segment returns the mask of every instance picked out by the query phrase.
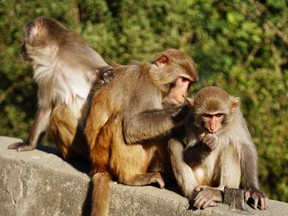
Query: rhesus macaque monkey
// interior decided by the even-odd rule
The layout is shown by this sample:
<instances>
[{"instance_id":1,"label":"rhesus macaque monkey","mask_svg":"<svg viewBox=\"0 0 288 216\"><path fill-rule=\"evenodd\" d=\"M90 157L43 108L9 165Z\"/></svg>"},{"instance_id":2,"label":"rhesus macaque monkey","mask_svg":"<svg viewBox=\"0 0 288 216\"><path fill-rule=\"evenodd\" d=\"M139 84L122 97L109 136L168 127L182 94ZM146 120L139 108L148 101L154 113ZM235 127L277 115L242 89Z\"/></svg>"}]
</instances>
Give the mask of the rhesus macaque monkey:
<instances>
[{"instance_id":1,"label":"rhesus macaque monkey","mask_svg":"<svg viewBox=\"0 0 288 216\"><path fill-rule=\"evenodd\" d=\"M23 58L33 66L33 78L36 82L38 86L38 110L27 141L13 144L7 148L25 151L35 149L47 130L56 144L62 156L67 159L73 156L82 156L89 159L89 154L85 143L83 123L85 114L85 107L87 103L87 99L93 83L102 83L108 82L112 69L97 52L92 49L79 35L68 30L60 22L48 17L38 17L24 28L25 38L21 51Z\"/></svg>"},{"instance_id":2,"label":"rhesus macaque monkey","mask_svg":"<svg viewBox=\"0 0 288 216\"><path fill-rule=\"evenodd\" d=\"M203 88L197 93L193 99L188 99L188 104L192 109L186 119L187 136L189 141L184 150L184 143L176 138L169 139L168 145L172 166L176 179L185 196L189 198L195 208L204 208L210 206L215 206L217 202L221 202L224 187L235 188L239 188L241 176L244 175L245 197L246 202L250 198L254 198L254 206L256 209L259 201L262 211L268 207L268 199L265 194L259 191L257 162L258 158L255 146L252 141L251 137L240 109L240 99L232 96L220 88L211 86Z\"/></svg>"},{"instance_id":3,"label":"rhesus macaque monkey","mask_svg":"<svg viewBox=\"0 0 288 216\"><path fill-rule=\"evenodd\" d=\"M103 86L94 96L91 105L86 124L85 131L90 151L90 157L92 164L92 172L95 173L92 179L94 187L92 198L92 215L107 215L109 207L109 194L111 178L122 184L140 186L154 183L158 184L160 188L164 188L164 181L159 171L168 167L169 159L167 149L167 142L163 141L175 125L180 124L184 122L185 114L183 113L181 104L185 103L185 98L190 82L198 81L198 75L193 60L182 52L174 49L169 49L156 56L152 63L135 63L125 66L120 66L114 67L114 79L109 83ZM165 108L162 103L173 105Z\"/></svg>"}]
</instances>

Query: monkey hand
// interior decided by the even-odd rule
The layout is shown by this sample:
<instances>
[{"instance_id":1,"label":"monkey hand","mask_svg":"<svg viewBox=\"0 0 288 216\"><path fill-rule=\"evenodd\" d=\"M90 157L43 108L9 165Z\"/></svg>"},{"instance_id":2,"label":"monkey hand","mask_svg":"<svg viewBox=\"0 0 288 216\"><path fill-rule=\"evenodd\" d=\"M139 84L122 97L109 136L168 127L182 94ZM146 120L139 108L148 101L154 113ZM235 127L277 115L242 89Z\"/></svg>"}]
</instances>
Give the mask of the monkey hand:
<instances>
[{"instance_id":1,"label":"monkey hand","mask_svg":"<svg viewBox=\"0 0 288 216\"><path fill-rule=\"evenodd\" d=\"M186 105L182 106L176 106L172 108L171 107L172 112L175 112L172 114L172 118L175 125L180 125L184 124L186 118L190 110L190 108ZM176 113L175 111L176 108Z\"/></svg>"},{"instance_id":2,"label":"monkey hand","mask_svg":"<svg viewBox=\"0 0 288 216\"><path fill-rule=\"evenodd\" d=\"M269 200L267 196L262 192L257 189L253 188L250 188L245 191L245 199L246 203L251 197L254 201L254 209L256 209L258 205L259 202L260 204L260 209L262 210L266 210L268 207L268 202Z\"/></svg>"},{"instance_id":3,"label":"monkey hand","mask_svg":"<svg viewBox=\"0 0 288 216\"><path fill-rule=\"evenodd\" d=\"M98 81L102 84L104 84L108 83L113 80L114 76L114 72L112 67L111 66L107 66L103 68L99 71L100 80Z\"/></svg>"},{"instance_id":4,"label":"monkey hand","mask_svg":"<svg viewBox=\"0 0 288 216\"><path fill-rule=\"evenodd\" d=\"M205 144L212 150L214 150L217 146L218 142L218 138L215 134L209 133L208 134L202 133L199 138L200 141Z\"/></svg>"},{"instance_id":5,"label":"monkey hand","mask_svg":"<svg viewBox=\"0 0 288 216\"><path fill-rule=\"evenodd\" d=\"M18 152L23 151L28 151L32 150L36 148L36 146L28 143L27 141L22 141L24 142L19 142L11 144L8 147L8 149L16 149Z\"/></svg>"},{"instance_id":6,"label":"monkey hand","mask_svg":"<svg viewBox=\"0 0 288 216\"><path fill-rule=\"evenodd\" d=\"M193 201L193 206L198 209L202 208L211 207L217 206L217 202L222 202L222 195L220 190L219 189L206 186L202 185L198 185L194 190L194 191L197 195L195 197Z\"/></svg>"}]
</instances>

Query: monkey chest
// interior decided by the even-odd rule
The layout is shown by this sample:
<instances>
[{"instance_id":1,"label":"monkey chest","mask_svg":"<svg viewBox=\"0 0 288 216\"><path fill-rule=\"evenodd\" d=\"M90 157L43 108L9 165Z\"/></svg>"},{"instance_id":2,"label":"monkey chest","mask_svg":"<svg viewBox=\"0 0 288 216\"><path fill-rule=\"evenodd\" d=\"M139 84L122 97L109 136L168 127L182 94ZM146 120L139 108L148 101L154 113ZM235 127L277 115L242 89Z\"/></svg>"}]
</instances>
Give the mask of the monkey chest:
<instances>
[{"instance_id":1,"label":"monkey chest","mask_svg":"<svg viewBox=\"0 0 288 216\"><path fill-rule=\"evenodd\" d=\"M38 67L34 74L34 78L40 88L45 89L45 92L42 93L46 95L54 101L60 101L66 104L72 103L73 100L82 99L86 99L90 91L91 85L88 81L83 75L84 73L81 72L80 69L73 69L63 64L59 63L51 67L45 66ZM51 86L48 90L45 86Z\"/></svg>"},{"instance_id":2,"label":"monkey chest","mask_svg":"<svg viewBox=\"0 0 288 216\"><path fill-rule=\"evenodd\" d=\"M217 170L219 166L220 161L219 160L219 152L216 148L213 153L212 151L211 154L206 157L204 161L200 164L194 167L192 167L193 172L198 184L212 186L214 185L215 173L217 173Z\"/></svg>"}]
</instances>

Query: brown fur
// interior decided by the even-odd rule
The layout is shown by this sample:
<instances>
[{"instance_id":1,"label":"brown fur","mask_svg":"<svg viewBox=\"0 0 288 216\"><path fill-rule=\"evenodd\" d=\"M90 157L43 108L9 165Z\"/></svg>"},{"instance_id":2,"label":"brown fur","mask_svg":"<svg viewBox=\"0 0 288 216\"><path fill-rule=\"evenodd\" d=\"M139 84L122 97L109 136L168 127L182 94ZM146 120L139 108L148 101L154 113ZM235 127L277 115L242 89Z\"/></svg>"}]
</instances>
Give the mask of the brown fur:
<instances>
[{"instance_id":1,"label":"brown fur","mask_svg":"<svg viewBox=\"0 0 288 216\"><path fill-rule=\"evenodd\" d=\"M93 208L92 209L91 216L95 216L108 215L108 212L109 208L108 203L110 191L110 185L111 178L109 174L107 173L96 173L92 178L93 189L92 196L92 204Z\"/></svg>"},{"instance_id":2,"label":"brown fur","mask_svg":"<svg viewBox=\"0 0 288 216\"><path fill-rule=\"evenodd\" d=\"M197 74L193 61L180 51L171 49L161 52L152 64L146 63L134 63L127 66L118 66L114 68L115 79L96 92L93 98L90 112L87 119L85 131L90 151L90 157L93 167L92 171L96 173L103 172L107 172L117 181L124 184L141 186L153 183L157 183L161 188L164 187L164 182L159 171L165 170L169 165L166 160L165 152L164 138L178 122L182 122L182 119L177 119L177 114L181 107L175 105L165 110L162 105L164 97L174 98L174 94L186 94L188 86L180 88L176 85L180 90L172 90L175 82L180 77L185 77L193 81L197 81ZM94 190L95 193L109 193L101 189L101 183L99 183ZM176 59L172 56L179 56L183 57L180 59ZM107 204L99 207L107 208ZM177 104L182 102L172 100ZM101 195L95 195L95 197L101 197ZM98 212L106 212L103 209ZM99 206L92 206L93 209ZM155 166L160 166L157 170Z\"/></svg>"}]
</instances>

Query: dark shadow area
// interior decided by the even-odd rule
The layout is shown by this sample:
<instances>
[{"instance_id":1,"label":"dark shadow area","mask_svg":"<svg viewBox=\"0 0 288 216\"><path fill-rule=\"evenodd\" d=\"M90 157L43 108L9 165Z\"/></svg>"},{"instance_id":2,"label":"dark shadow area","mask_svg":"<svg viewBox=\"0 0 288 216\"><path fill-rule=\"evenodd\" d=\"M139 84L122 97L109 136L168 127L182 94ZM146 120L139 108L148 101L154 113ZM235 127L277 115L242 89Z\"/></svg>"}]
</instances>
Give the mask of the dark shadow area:
<instances>
[{"instance_id":1,"label":"dark shadow area","mask_svg":"<svg viewBox=\"0 0 288 216\"><path fill-rule=\"evenodd\" d=\"M79 158L74 158L67 161L63 159L65 161L75 168L76 169L81 172L87 174L89 174L89 172L91 168L90 162L85 159L78 157ZM50 147L42 145L38 145L37 149L44 152L48 153L53 154L61 158L62 158L59 153L56 147Z\"/></svg>"},{"instance_id":2,"label":"dark shadow area","mask_svg":"<svg viewBox=\"0 0 288 216\"><path fill-rule=\"evenodd\" d=\"M58 156L58 152L56 148L52 147L50 147L42 145L38 145L37 148L37 149L45 152L48 153L54 154Z\"/></svg>"},{"instance_id":3,"label":"dark shadow area","mask_svg":"<svg viewBox=\"0 0 288 216\"><path fill-rule=\"evenodd\" d=\"M85 216L89 216L91 215L92 205L92 194L93 188L92 181L90 181L89 184L85 200L82 206L82 214L80 215Z\"/></svg>"}]
</instances>

